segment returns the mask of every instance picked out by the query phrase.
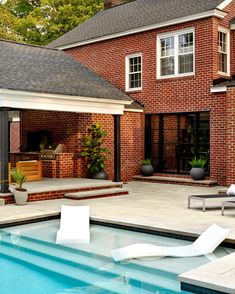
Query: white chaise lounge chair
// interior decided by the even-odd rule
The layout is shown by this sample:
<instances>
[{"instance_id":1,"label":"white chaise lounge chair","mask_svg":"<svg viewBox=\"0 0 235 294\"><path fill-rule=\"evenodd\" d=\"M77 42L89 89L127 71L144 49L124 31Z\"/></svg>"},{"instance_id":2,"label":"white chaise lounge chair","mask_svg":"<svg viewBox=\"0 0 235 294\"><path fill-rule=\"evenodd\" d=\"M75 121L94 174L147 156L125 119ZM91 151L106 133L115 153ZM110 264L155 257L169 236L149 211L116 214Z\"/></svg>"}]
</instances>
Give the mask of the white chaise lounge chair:
<instances>
[{"instance_id":1,"label":"white chaise lounge chair","mask_svg":"<svg viewBox=\"0 0 235 294\"><path fill-rule=\"evenodd\" d=\"M89 217L89 206L70 206L62 205L61 210L61 214L60 227L57 233L56 242L58 244L72 244L79 243L86 244L90 242L90 238Z\"/></svg>"},{"instance_id":2,"label":"white chaise lounge chair","mask_svg":"<svg viewBox=\"0 0 235 294\"><path fill-rule=\"evenodd\" d=\"M226 229L219 226L215 224L213 224L208 228L198 237L196 241L189 245L176 247L171 247L159 246L143 243L134 244L129 246L114 250L110 251L111 255L115 261L121 261L129 259L145 257L161 256L182 257L191 257L205 255L212 253L220 243L222 243L229 234L231 229Z\"/></svg>"}]
</instances>

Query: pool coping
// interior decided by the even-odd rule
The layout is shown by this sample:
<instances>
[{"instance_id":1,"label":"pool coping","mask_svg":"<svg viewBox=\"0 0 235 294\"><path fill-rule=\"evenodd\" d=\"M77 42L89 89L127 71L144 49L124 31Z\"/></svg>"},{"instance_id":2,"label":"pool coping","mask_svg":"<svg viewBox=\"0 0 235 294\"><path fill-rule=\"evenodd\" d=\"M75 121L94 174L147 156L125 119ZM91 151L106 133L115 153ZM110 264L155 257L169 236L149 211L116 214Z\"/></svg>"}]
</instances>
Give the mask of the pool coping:
<instances>
[{"instance_id":1,"label":"pool coping","mask_svg":"<svg viewBox=\"0 0 235 294\"><path fill-rule=\"evenodd\" d=\"M145 233L162 236L172 238L184 240L193 241L198 238L199 234L186 232L180 230L172 229L168 229L157 227L147 226L149 225L143 225L127 222L112 220L107 220L100 218L94 217L90 217L91 223L101 225L117 228L135 231L138 232ZM12 219L7 221L0 221L0 229L2 228L31 223L48 220L53 219L58 219L60 215L60 212L55 212L51 213L45 213L38 215L29 216L16 219ZM222 242L222 246L230 247L235 248L235 240L227 238Z\"/></svg>"},{"instance_id":2,"label":"pool coping","mask_svg":"<svg viewBox=\"0 0 235 294\"><path fill-rule=\"evenodd\" d=\"M235 271L235 253L230 253L232 254L227 255L209 263L191 270L178 276L178 278L181 283L181 289L185 291L193 291L193 293L224 293L235 294L235 281L234 277Z\"/></svg>"}]
</instances>

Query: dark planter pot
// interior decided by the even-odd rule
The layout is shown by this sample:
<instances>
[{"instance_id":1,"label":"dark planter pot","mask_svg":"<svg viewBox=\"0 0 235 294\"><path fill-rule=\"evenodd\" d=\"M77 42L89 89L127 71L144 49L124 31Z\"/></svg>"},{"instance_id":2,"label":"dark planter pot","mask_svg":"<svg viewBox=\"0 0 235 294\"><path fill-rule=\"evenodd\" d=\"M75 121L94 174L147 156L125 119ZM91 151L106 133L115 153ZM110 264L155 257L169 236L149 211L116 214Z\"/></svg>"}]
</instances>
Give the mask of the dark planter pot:
<instances>
[{"instance_id":1,"label":"dark planter pot","mask_svg":"<svg viewBox=\"0 0 235 294\"><path fill-rule=\"evenodd\" d=\"M92 179L104 180L108 180L108 176L106 172L99 172L95 173L92 173L91 176Z\"/></svg>"},{"instance_id":2,"label":"dark planter pot","mask_svg":"<svg viewBox=\"0 0 235 294\"><path fill-rule=\"evenodd\" d=\"M142 165L141 168L141 172L143 176L152 176L153 172L153 166L151 165Z\"/></svg>"},{"instance_id":3,"label":"dark planter pot","mask_svg":"<svg viewBox=\"0 0 235 294\"><path fill-rule=\"evenodd\" d=\"M205 170L202 168L192 168L190 172L190 174L194 181L195 180L203 180L205 176Z\"/></svg>"}]
</instances>

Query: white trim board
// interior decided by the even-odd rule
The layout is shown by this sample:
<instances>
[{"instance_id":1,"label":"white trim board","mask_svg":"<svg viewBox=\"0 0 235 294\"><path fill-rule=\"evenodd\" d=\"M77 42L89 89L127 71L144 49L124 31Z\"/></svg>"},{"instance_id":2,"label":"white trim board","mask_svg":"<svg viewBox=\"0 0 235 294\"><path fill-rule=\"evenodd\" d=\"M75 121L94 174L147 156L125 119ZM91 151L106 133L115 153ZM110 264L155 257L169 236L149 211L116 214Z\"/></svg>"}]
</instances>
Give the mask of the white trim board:
<instances>
[{"instance_id":1,"label":"white trim board","mask_svg":"<svg viewBox=\"0 0 235 294\"><path fill-rule=\"evenodd\" d=\"M224 0L222 3L217 6L217 9L223 10L226 6L230 4L233 0Z\"/></svg>"},{"instance_id":2,"label":"white trim board","mask_svg":"<svg viewBox=\"0 0 235 294\"><path fill-rule=\"evenodd\" d=\"M161 23L156 24L144 27L133 29L118 33L116 33L100 37L70 44L62 46L58 46L54 48L56 48L62 50L90 44L107 40L133 34L147 31L164 27L178 24L191 21L197 20L209 17L217 17L223 19L227 14L227 13L217 9L212 9L214 10L207 11L202 13L190 15Z\"/></svg>"},{"instance_id":3,"label":"white trim board","mask_svg":"<svg viewBox=\"0 0 235 294\"><path fill-rule=\"evenodd\" d=\"M131 112L142 113L145 111L141 109L133 109L135 108L131 109L126 109L125 107L124 112Z\"/></svg>"},{"instance_id":4,"label":"white trim board","mask_svg":"<svg viewBox=\"0 0 235 294\"><path fill-rule=\"evenodd\" d=\"M87 97L82 97L61 95L40 93L17 91L5 89L0 89L0 107L7 107L19 109L43 110L54 111L63 111L67 112L88 113L111 114L118 114L122 115L124 111L124 105L130 105L133 101L118 100Z\"/></svg>"},{"instance_id":5,"label":"white trim board","mask_svg":"<svg viewBox=\"0 0 235 294\"><path fill-rule=\"evenodd\" d=\"M211 89L211 93L214 93L227 92L227 86L212 86Z\"/></svg>"},{"instance_id":6,"label":"white trim board","mask_svg":"<svg viewBox=\"0 0 235 294\"><path fill-rule=\"evenodd\" d=\"M231 24L230 26L231 30L235 30L235 24Z\"/></svg>"}]
</instances>

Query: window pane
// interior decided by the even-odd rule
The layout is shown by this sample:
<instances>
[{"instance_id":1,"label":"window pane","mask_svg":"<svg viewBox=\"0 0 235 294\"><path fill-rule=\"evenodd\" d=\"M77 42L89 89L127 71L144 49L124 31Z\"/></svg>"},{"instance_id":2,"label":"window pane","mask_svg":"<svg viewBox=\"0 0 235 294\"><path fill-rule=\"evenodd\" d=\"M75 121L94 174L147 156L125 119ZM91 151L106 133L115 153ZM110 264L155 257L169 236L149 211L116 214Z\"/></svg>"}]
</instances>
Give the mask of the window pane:
<instances>
[{"instance_id":1,"label":"window pane","mask_svg":"<svg viewBox=\"0 0 235 294\"><path fill-rule=\"evenodd\" d=\"M193 33L187 33L185 34L179 35L179 54L188 53L194 52L193 51Z\"/></svg>"},{"instance_id":2,"label":"window pane","mask_svg":"<svg viewBox=\"0 0 235 294\"><path fill-rule=\"evenodd\" d=\"M139 72L141 71L141 57L133 57L135 58L130 58L129 61L129 71L130 73Z\"/></svg>"},{"instance_id":3,"label":"window pane","mask_svg":"<svg viewBox=\"0 0 235 294\"><path fill-rule=\"evenodd\" d=\"M162 58L161 61L161 76L172 75L174 74L174 57L170 57L168 58Z\"/></svg>"},{"instance_id":4,"label":"window pane","mask_svg":"<svg viewBox=\"0 0 235 294\"><path fill-rule=\"evenodd\" d=\"M223 52L226 53L227 51L227 34L222 32L218 32L218 50L219 52Z\"/></svg>"},{"instance_id":5,"label":"window pane","mask_svg":"<svg viewBox=\"0 0 235 294\"><path fill-rule=\"evenodd\" d=\"M227 68L227 49L227 33L221 32L219 30L218 35L218 63L219 71L222 72L227 73L228 69Z\"/></svg>"},{"instance_id":6,"label":"window pane","mask_svg":"<svg viewBox=\"0 0 235 294\"><path fill-rule=\"evenodd\" d=\"M169 37L165 38L162 38L160 42L161 42L161 57L173 56L174 54L174 37Z\"/></svg>"},{"instance_id":7,"label":"window pane","mask_svg":"<svg viewBox=\"0 0 235 294\"><path fill-rule=\"evenodd\" d=\"M179 56L179 74L188 73L193 72L193 54L186 54L188 55L183 55Z\"/></svg>"},{"instance_id":8,"label":"window pane","mask_svg":"<svg viewBox=\"0 0 235 294\"><path fill-rule=\"evenodd\" d=\"M140 88L141 86L141 73L136 73L134 74L130 74L129 77L129 88Z\"/></svg>"},{"instance_id":9,"label":"window pane","mask_svg":"<svg viewBox=\"0 0 235 294\"><path fill-rule=\"evenodd\" d=\"M219 71L222 72L227 73L227 54L219 53Z\"/></svg>"}]
</instances>

